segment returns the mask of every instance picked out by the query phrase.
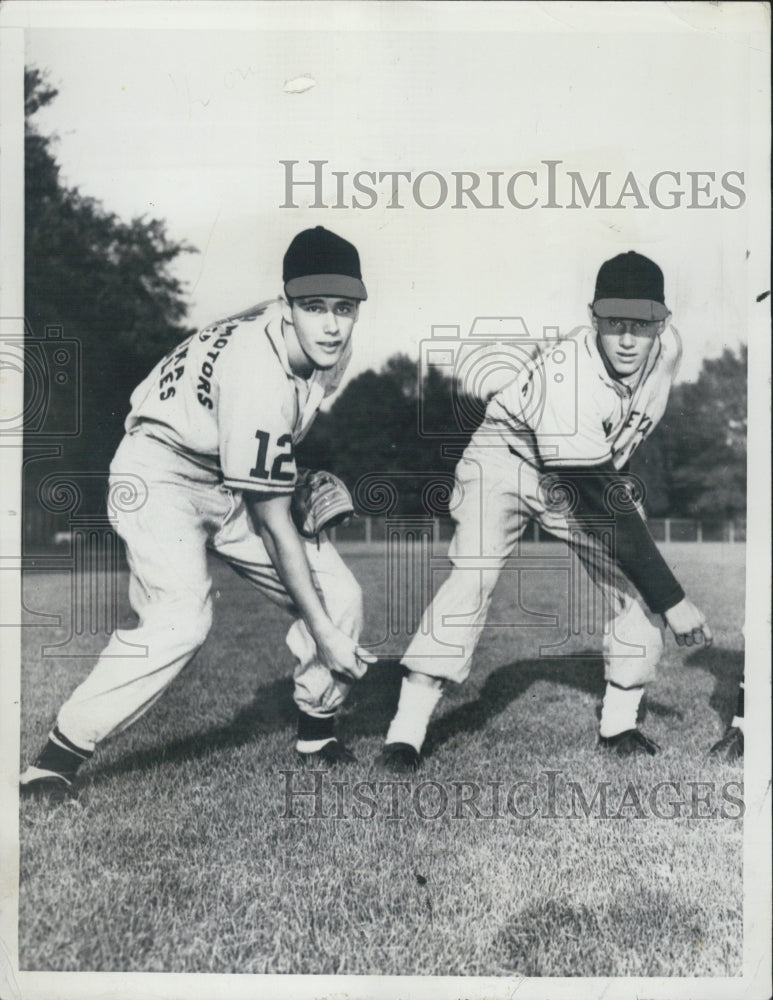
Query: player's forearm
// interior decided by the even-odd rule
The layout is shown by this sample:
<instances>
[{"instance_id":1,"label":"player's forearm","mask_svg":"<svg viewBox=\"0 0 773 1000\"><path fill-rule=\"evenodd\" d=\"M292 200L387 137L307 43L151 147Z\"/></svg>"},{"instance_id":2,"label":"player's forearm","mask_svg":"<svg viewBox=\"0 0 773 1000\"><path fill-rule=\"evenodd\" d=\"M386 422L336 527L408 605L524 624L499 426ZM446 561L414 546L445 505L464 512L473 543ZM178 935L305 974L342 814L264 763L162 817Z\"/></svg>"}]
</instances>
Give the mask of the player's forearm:
<instances>
[{"instance_id":1,"label":"player's forearm","mask_svg":"<svg viewBox=\"0 0 773 1000\"><path fill-rule=\"evenodd\" d=\"M561 468L555 473L573 487L578 500L572 515L585 530L594 530L604 539L607 549L625 574L637 588L653 613L663 613L678 604L686 595L655 544L639 511L623 509L609 502L610 495L625 488L625 481L611 464L593 469ZM612 520L614 528L611 538L603 528Z\"/></svg>"},{"instance_id":2,"label":"player's forearm","mask_svg":"<svg viewBox=\"0 0 773 1000\"><path fill-rule=\"evenodd\" d=\"M298 534L288 512L280 512L269 519L259 515L248 500L248 508L274 566L279 576L315 641L331 631L334 627L315 588L301 538Z\"/></svg>"},{"instance_id":3,"label":"player's forearm","mask_svg":"<svg viewBox=\"0 0 773 1000\"><path fill-rule=\"evenodd\" d=\"M619 513L615 520L615 556L623 571L637 588L653 613L663 613L681 602L685 597L685 592L673 574L650 534L640 511L636 510L627 513Z\"/></svg>"}]
</instances>

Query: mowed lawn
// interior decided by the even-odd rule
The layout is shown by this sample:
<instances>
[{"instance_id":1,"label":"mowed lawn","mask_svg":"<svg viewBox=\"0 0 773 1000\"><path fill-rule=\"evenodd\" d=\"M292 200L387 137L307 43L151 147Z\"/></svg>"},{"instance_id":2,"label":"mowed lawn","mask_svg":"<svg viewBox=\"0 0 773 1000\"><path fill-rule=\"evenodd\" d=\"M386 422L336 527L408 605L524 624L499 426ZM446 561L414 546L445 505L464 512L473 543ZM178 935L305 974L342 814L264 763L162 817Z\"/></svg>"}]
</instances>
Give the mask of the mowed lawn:
<instances>
[{"instance_id":1,"label":"mowed lawn","mask_svg":"<svg viewBox=\"0 0 773 1000\"><path fill-rule=\"evenodd\" d=\"M742 767L710 763L705 754L732 714L743 663L743 545L666 546L666 553L691 596L709 615L716 639L712 650L679 650L670 638L659 682L652 686L643 727L664 749L656 759L621 760L596 748L597 712L604 686L598 633L572 632L564 549L551 545L524 547L533 569L503 574L469 680L448 693L431 727L424 767L411 779L393 779L372 769L400 689L397 663L411 611L396 612L383 556L352 553L345 557L366 591L366 639L385 656L357 686L339 725L359 762L334 772L303 772L295 760L290 654L283 643L288 621L226 567L214 565L216 621L205 647L159 703L131 729L109 741L83 770L79 800L52 807L26 800L21 807L20 968L29 970L558 976L740 976L742 944ZM62 700L91 667L92 659L41 653L42 646L64 641L69 633L70 579L65 574L29 572L25 584L30 627L25 629L22 683L22 766L38 748ZM86 633L63 648L67 654L99 652L105 636ZM33 613L62 614L66 628L41 627ZM122 575L122 619L129 621Z\"/></svg>"}]
</instances>

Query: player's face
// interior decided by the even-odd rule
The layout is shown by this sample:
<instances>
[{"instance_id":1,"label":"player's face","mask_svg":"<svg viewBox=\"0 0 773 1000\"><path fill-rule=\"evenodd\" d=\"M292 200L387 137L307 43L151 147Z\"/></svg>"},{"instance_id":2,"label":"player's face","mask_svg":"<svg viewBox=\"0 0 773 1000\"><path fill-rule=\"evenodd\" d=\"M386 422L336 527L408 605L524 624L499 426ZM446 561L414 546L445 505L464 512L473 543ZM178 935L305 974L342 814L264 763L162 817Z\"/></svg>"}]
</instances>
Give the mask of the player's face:
<instances>
[{"instance_id":1,"label":"player's face","mask_svg":"<svg viewBox=\"0 0 773 1000\"><path fill-rule=\"evenodd\" d=\"M333 367L340 359L349 341L358 316L359 302L352 298L321 296L293 299L291 306L285 303L283 307L283 316L288 327L286 334L290 364L296 374L306 376L315 368L325 369Z\"/></svg>"},{"instance_id":2,"label":"player's face","mask_svg":"<svg viewBox=\"0 0 773 1000\"><path fill-rule=\"evenodd\" d=\"M664 325L663 321L647 321L617 317L602 318L596 316L596 326L599 336L599 342L608 363L619 377L634 375L645 364L655 339L663 330Z\"/></svg>"}]
</instances>

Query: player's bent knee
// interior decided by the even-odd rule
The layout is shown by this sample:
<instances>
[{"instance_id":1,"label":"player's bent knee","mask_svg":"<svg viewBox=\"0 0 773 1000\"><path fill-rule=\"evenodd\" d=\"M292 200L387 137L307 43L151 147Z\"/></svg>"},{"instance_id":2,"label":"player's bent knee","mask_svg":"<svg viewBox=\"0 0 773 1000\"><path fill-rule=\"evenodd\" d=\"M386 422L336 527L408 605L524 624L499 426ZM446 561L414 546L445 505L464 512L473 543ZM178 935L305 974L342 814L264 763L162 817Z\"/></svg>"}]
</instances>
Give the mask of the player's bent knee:
<instances>
[{"instance_id":1,"label":"player's bent knee","mask_svg":"<svg viewBox=\"0 0 773 1000\"><path fill-rule=\"evenodd\" d=\"M631 601L616 618L611 621L604 639L605 678L622 687L640 686L654 680L664 647L662 630L652 622L637 601Z\"/></svg>"},{"instance_id":2,"label":"player's bent knee","mask_svg":"<svg viewBox=\"0 0 773 1000\"><path fill-rule=\"evenodd\" d=\"M205 641L213 623L213 611L211 601L201 603L181 602L159 609L157 614L147 615L142 625L151 632L162 628L167 641L173 640L173 644L181 651L198 649Z\"/></svg>"},{"instance_id":3,"label":"player's bent knee","mask_svg":"<svg viewBox=\"0 0 773 1000\"><path fill-rule=\"evenodd\" d=\"M201 646L205 641L211 628L213 620L213 615L211 607L207 607L200 611L194 623L190 623L188 635L190 643L197 647Z\"/></svg>"},{"instance_id":4,"label":"player's bent knee","mask_svg":"<svg viewBox=\"0 0 773 1000\"><path fill-rule=\"evenodd\" d=\"M179 629L181 637L189 644L197 647L203 644L207 637L213 622L213 613L212 604L209 600L202 605L189 605L183 608L176 614L173 628Z\"/></svg>"},{"instance_id":5,"label":"player's bent knee","mask_svg":"<svg viewBox=\"0 0 773 1000\"><path fill-rule=\"evenodd\" d=\"M482 571L463 566L454 565L450 574L439 589L435 599L437 606L444 608L448 606L454 614L467 615L481 614L485 613L499 577L499 569L486 570Z\"/></svg>"}]
</instances>

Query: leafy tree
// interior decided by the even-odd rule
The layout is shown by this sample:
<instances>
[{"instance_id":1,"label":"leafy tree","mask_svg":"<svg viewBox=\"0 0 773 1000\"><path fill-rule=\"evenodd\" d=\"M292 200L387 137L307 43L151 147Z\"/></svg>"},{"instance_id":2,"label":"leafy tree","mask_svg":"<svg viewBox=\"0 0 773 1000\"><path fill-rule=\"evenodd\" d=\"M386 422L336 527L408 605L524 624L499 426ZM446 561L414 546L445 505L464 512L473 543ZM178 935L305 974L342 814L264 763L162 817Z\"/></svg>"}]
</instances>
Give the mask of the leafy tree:
<instances>
[{"instance_id":1,"label":"leafy tree","mask_svg":"<svg viewBox=\"0 0 773 1000\"><path fill-rule=\"evenodd\" d=\"M64 468L72 471L105 469L120 438L131 391L164 352L191 331L183 323L187 310L180 281L171 273L170 266L181 253L193 252L192 247L168 239L164 221L139 217L126 222L104 209L99 202L64 184L53 152L54 138L40 133L34 120L35 114L58 96L39 69L29 67L25 73L25 313L33 340L41 340L49 327L61 327L64 338L79 340L82 366L79 400L83 415L81 436L62 440ZM57 427L57 407L72 407L77 400L52 392L48 425ZM50 470L37 461L29 465L28 492L34 490L36 480ZM26 441L29 458L36 441L32 433ZM102 493L105 483L96 483L94 493Z\"/></svg>"},{"instance_id":2,"label":"leafy tree","mask_svg":"<svg viewBox=\"0 0 773 1000\"><path fill-rule=\"evenodd\" d=\"M727 348L719 358L705 360L695 383L683 383L674 387L665 416L651 437L639 451L632 462L632 470L642 476L647 486L647 508L652 515L664 516L737 518L745 516L746 504L747 371L747 348L743 345L736 354Z\"/></svg>"},{"instance_id":3,"label":"leafy tree","mask_svg":"<svg viewBox=\"0 0 773 1000\"><path fill-rule=\"evenodd\" d=\"M338 472L352 487L364 474L381 473L393 481L400 495L397 513L426 513L421 493L428 476L452 472L458 455L483 415L483 405L457 395L450 379L437 369L430 368L419 388L416 363L402 354L389 359L378 374L369 370L351 381L328 413L318 419L301 450L301 461ZM705 361L697 382L674 386L665 418L633 458L630 470L641 477L646 486L646 507L650 516L739 517L745 513L746 473L746 348L742 348L737 356L728 350L719 358ZM453 453L443 456L442 444L453 443Z\"/></svg>"},{"instance_id":4,"label":"leafy tree","mask_svg":"<svg viewBox=\"0 0 773 1000\"><path fill-rule=\"evenodd\" d=\"M411 380L416 381L416 364L398 356L389 360L379 374L369 370L352 379L335 402L329 413L321 415L314 424L299 453L298 462L316 467L325 466L340 475L353 487L362 476L375 472L387 474L407 471L415 466L415 454L418 442L416 431L416 402Z\"/></svg>"},{"instance_id":5,"label":"leafy tree","mask_svg":"<svg viewBox=\"0 0 773 1000\"><path fill-rule=\"evenodd\" d=\"M457 419L452 382L437 369L430 367L420 387L416 362L405 355L395 355L387 360L379 373L369 370L354 378L345 388L328 413L320 415L298 453L299 463L330 469L340 475L353 488L362 477L376 474L393 483L398 496L394 514L428 514L423 494L431 478L452 473L458 456L443 456L442 447L445 442L453 442L459 454L469 439L472 429ZM447 507L442 490L432 495L432 512L446 513ZM465 416L474 411L467 400L461 400Z\"/></svg>"},{"instance_id":6,"label":"leafy tree","mask_svg":"<svg viewBox=\"0 0 773 1000\"><path fill-rule=\"evenodd\" d=\"M676 513L672 508L671 493L671 456L669 446L670 435L664 419L655 429L650 436L635 452L630 462L629 471L640 479L644 487L644 507L649 517L667 517ZM672 390L672 400L668 407L673 406L673 396L676 390Z\"/></svg>"},{"instance_id":7,"label":"leafy tree","mask_svg":"<svg viewBox=\"0 0 773 1000\"><path fill-rule=\"evenodd\" d=\"M696 383L686 383L678 387L674 407L667 426L671 476L670 494L673 507L688 516L721 516L726 518L743 516L746 510L747 396L747 375L748 353L746 346L742 346L737 354L726 348L719 358L705 360Z\"/></svg>"}]
</instances>

